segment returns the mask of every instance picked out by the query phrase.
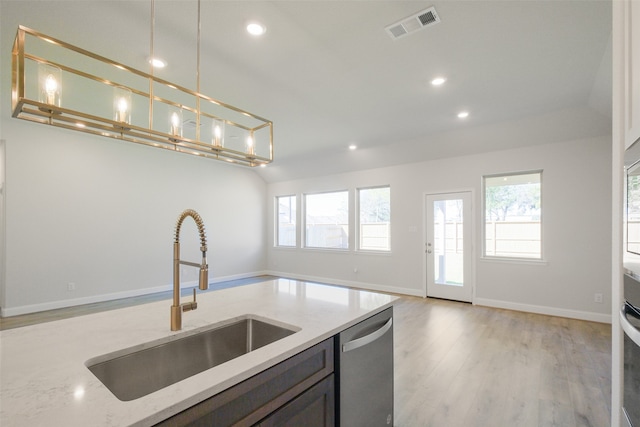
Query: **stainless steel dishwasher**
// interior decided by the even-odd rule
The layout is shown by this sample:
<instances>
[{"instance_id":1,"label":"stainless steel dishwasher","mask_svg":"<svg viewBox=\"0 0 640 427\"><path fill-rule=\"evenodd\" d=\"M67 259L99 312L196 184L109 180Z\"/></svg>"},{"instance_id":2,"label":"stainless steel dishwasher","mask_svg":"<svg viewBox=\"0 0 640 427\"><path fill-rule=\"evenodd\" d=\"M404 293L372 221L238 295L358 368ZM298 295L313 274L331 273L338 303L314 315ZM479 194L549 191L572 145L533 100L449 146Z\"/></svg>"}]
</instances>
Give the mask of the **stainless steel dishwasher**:
<instances>
[{"instance_id":1,"label":"stainless steel dishwasher","mask_svg":"<svg viewBox=\"0 0 640 427\"><path fill-rule=\"evenodd\" d=\"M364 427L389 426L393 425L394 372L393 365L393 308L391 307L342 332L337 336L336 371L338 388L336 402L338 427Z\"/></svg>"}]
</instances>

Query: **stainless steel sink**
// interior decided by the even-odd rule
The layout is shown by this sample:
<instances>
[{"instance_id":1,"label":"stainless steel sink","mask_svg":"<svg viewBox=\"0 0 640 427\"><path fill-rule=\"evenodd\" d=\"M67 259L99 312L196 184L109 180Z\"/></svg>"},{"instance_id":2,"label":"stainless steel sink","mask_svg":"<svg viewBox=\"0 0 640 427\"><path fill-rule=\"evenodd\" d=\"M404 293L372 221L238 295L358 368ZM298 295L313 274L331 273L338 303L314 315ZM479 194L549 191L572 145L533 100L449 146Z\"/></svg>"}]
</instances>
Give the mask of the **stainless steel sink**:
<instances>
[{"instance_id":1,"label":"stainless steel sink","mask_svg":"<svg viewBox=\"0 0 640 427\"><path fill-rule=\"evenodd\" d=\"M170 337L171 341L161 340L147 343L95 358L85 362L88 369L119 399L123 401L133 400L163 388L295 333L299 329L277 325L265 319L259 319L252 316L246 316L242 319L229 324L208 326L205 330L187 332Z\"/></svg>"}]
</instances>

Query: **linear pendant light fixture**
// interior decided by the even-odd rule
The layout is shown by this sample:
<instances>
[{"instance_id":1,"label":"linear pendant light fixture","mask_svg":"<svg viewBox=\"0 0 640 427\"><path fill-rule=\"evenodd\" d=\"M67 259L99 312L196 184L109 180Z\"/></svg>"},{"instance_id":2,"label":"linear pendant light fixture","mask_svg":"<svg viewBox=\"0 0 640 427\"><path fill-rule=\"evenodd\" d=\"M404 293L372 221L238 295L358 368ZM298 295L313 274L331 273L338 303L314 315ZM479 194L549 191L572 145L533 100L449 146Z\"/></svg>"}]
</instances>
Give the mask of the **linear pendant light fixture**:
<instances>
[{"instance_id":1,"label":"linear pendant light fixture","mask_svg":"<svg viewBox=\"0 0 640 427\"><path fill-rule=\"evenodd\" d=\"M148 74L23 26L19 26L12 50L12 117L35 122L204 157L253 167L267 164L273 161L273 122L202 94L200 90L200 0L198 0L198 24L196 90L194 91L154 76L152 66ZM153 58L154 4L151 0L151 56Z\"/></svg>"}]
</instances>

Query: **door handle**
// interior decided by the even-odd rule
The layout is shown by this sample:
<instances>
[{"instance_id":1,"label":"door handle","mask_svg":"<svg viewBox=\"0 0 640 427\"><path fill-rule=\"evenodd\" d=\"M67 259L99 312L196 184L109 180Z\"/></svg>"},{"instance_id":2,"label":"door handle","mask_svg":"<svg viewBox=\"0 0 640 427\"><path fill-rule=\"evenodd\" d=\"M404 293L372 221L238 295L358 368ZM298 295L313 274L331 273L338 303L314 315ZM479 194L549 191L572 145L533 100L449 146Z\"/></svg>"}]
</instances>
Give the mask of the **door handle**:
<instances>
[{"instance_id":1,"label":"door handle","mask_svg":"<svg viewBox=\"0 0 640 427\"><path fill-rule=\"evenodd\" d=\"M369 344L373 342L384 335L392 326L393 318L390 318L382 327L368 335L348 342L342 345L342 352L344 353L358 348Z\"/></svg>"},{"instance_id":2,"label":"door handle","mask_svg":"<svg viewBox=\"0 0 640 427\"><path fill-rule=\"evenodd\" d=\"M429 248L426 252L429 254L433 253L432 252L431 248L430 250Z\"/></svg>"}]
</instances>

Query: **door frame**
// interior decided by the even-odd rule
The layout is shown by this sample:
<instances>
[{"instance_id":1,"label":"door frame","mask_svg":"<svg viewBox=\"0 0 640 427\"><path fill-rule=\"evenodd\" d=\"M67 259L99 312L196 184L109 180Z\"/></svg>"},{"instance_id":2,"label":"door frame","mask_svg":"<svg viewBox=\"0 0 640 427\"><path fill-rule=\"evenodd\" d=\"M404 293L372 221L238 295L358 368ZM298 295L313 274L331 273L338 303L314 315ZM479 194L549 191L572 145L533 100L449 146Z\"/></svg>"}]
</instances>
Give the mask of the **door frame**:
<instances>
[{"instance_id":1,"label":"door frame","mask_svg":"<svg viewBox=\"0 0 640 427\"><path fill-rule=\"evenodd\" d=\"M472 288L472 296L471 304L475 305L476 293L476 263L477 257L476 253L477 244L476 244L478 232L476 227L477 221L477 212L476 206L480 206L476 198L476 190L472 188L450 189L449 190L422 192L422 220L423 224L422 243L421 249L422 253L423 277L421 289L422 297L427 298L427 283L428 277L426 252L427 244L427 232L429 225L427 221L427 197L454 193L470 193L471 205L470 207L471 211L470 215L471 221L470 227L471 231L471 277L469 278Z\"/></svg>"}]
</instances>

